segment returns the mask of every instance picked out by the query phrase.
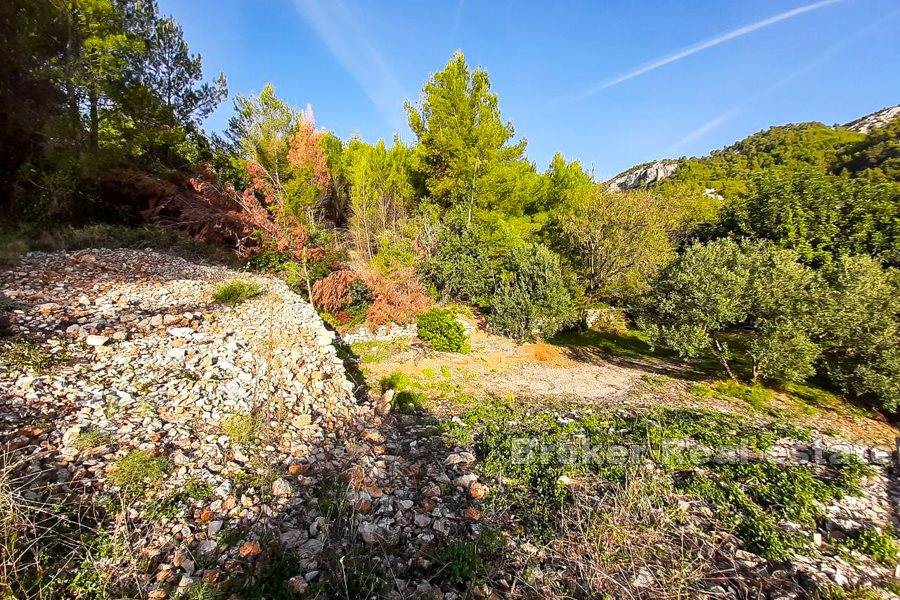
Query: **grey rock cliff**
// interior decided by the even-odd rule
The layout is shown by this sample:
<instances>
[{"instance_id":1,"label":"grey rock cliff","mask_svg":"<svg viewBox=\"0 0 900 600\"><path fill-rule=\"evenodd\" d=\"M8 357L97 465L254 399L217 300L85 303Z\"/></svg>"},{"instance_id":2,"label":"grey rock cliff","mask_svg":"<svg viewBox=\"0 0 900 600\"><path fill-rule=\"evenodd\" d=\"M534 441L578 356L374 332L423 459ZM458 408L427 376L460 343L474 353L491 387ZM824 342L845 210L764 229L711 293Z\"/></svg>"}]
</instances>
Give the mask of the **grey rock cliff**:
<instances>
[{"instance_id":1,"label":"grey rock cliff","mask_svg":"<svg viewBox=\"0 0 900 600\"><path fill-rule=\"evenodd\" d=\"M674 161L663 160L655 162L649 165L626 172L606 182L608 191L619 191L636 189L667 178L674 174L679 165Z\"/></svg>"}]
</instances>

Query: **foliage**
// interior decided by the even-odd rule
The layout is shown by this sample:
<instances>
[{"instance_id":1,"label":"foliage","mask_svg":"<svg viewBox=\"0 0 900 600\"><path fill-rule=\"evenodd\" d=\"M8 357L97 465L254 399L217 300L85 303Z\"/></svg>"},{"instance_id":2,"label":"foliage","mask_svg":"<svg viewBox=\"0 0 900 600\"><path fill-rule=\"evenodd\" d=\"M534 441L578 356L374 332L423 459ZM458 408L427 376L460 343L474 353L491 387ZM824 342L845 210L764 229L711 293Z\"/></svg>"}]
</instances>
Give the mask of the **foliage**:
<instances>
[{"instance_id":1,"label":"foliage","mask_svg":"<svg viewBox=\"0 0 900 600\"><path fill-rule=\"evenodd\" d=\"M774 249L762 243L736 242L727 239L705 244L695 244L659 274L640 320L652 343L664 343L686 357L695 357L710 351L734 378L730 363L732 351L722 333L739 326L749 342L745 353L752 363L752 381L759 378L802 379L813 373L813 361L819 354L808 334L808 304L814 280L812 272L798 263L795 255L788 251Z\"/></svg>"},{"instance_id":2,"label":"foliage","mask_svg":"<svg viewBox=\"0 0 900 600\"><path fill-rule=\"evenodd\" d=\"M259 438L260 430L260 419L254 415L240 414L234 414L226 420L223 426L222 431L233 443L246 446L252 444Z\"/></svg>"},{"instance_id":3,"label":"foliage","mask_svg":"<svg viewBox=\"0 0 900 600\"><path fill-rule=\"evenodd\" d=\"M491 90L487 73L481 69L470 70L461 52L456 52L442 71L434 73L423 89L419 108L406 103L409 124L418 141L413 157L413 166L423 177L427 193L445 206L466 205L470 221L472 209L476 204L481 206L522 205L516 193L521 186L522 175L529 173L530 166L522 161L525 145L525 140L510 144L515 132L512 124L502 122L497 97Z\"/></svg>"},{"instance_id":4,"label":"foliage","mask_svg":"<svg viewBox=\"0 0 900 600\"><path fill-rule=\"evenodd\" d=\"M582 187L580 193L572 194L561 207L556 217L559 245L571 260L573 266L584 280L588 294L606 299L628 299L646 291L647 282L674 255L674 245L669 233L673 216L661 197L642 191L623 193L607 192L598 186Z\"/></svg>"},{"instance_id":5,"label":"foliage","mask_svg":"<svg viewBox=\"0 0 900 600\"><path fill-rule=\"evenodd\" d=\"M106 445L112 441L111 437L96 429L89 429L79 433L73 442L73 446L80 451L83 451Z\"/></svg>"},{"instance_id":6,"label":"foliage","mask_svg":"<svg viewBox=\"0 0 900 600\"><path fill-rule=\"evenodd\" d=\"M893 566L900 557L900 546L891 529L881 532L870 529L862 529L854 532L843 541L843 545L852 550L856 550L865 555L869 556L878 562L886 566Z\"/></svg>"},{"instance_id":7,"label":"foliage","mask_svg":"<svg viewBox=\"0 0 900 600\"><path fill-rule=\"evenodd\" d=\"M40 345L24 339L14 339L12 340L0 340L0 368L10 371L21 372L47 373L68 360L68 356L62 351L53 352L46 345Z\"/></svg>"},{"instance_id":8,"label":"foliage","mask_svg":"<svg viewBox=\"0 0 900 600\"><path fill-rule=\"evenodd\" d=\"M836 159L833 170L836 174L844 175L850 173L875 181L887 181L900 182L900 116L881 127L870 131L866 137L858 142L843 146Z\"/></svg>"},{"instance_id":9,"label":"foliage","mask_svg":"<svg viewBox=\"0 0 900 600\"><path fill-rule=\"evenodd\" d=\"M900 273L895 269L884 269L872 258L859 256L840 259L821 271L819 291L815 305L817 324L816 338L824 347L823 359L825 372L832 381L844 390L860 396L871 396L883 407L894 412L900 405L900 305Z\"/></svg>"},{"instance_id":10,"label":"foliage","mask_svg":"<svg viewBox=\"0 0 900 600\"><path fill-rule=\"evenodd\" d=\"M18 215L25 211L30 220L51 222L55 219L109 218L109 211L104 211L94 185L98 177L111 167L126 164L183 168L203 157L209 148L199 124L226 95L224 75L204 84L200 56L190 54L179 25L170 17L160 16L156 1L90 0L76 3L44 2L19 2L8 11L16 17L3 23L13 31L4 32L4 50L3 63L11 66L0 72L3 82L0 109L12 118L1 132L6 150L3 160L4 204L8 199Z\"/></svg>"},{"instance_id":11,"label":"foliage","mask_svg":"<svg viewBox=\"0 0 900 600\"><path fill-rule=\"evenodd\" d=\"M752 135L721 150L713 151L708 157L679 159L678 169L672 179L662 184L662 188L679 184L689 186L700 192L712 188L730 201L747 192L754 174L811 170L826 172L834 165L841 150L849 145L864 139L864 135L840 128L833 128L821 123L801 123L782 126L776 126Z\"/></svg>"},{"instance_id":12,"label":"foliage","mask_svg":"<svg viewBox=\"0 0 900 600\"><path fill-rule=\"evenodd\" d=\"M859 479L841 477L844 466L839 462L831 462L822 476L813 465L784 466L766 462L741 463L728 453L741 448L754 452L763 451L781 438L808 440L808 431L772 424L754 424L734 414L682 409L660 409L651 413L635 414L569 408L536 410L518 404L493 400L466 411L460 423L447 423L445 430L466 443L473 443L483 473L505 479L510 495L503 500L520 509L528 529L534 536L555 527L562 503L567 505L580 477L595 476L611 481L624 481L632 471L649 461L676 477L678 488L716 503L726 515L730 509L748 537L753 537L756 549L781 558L798 546L799 540L782 534L771 517L806 519L819 514L819 500L859 491Z\"/></svg>"},{"instance_id":13,"label":"foliage","mask_svg":"<svg viewBox=\"0 0 900 600\"><path fill-rule=\"evenodd\" d=\"M337 311L349 306L368 303L368 291L356 284L360 283L358 274L350 269L343 269L335 271L326 277L316 282L313 287L313 300L316 306L323 310L330 312Z\"/></svg>"},{"instance_id":14,"label":"foliage","mask_svg":"<svg viewBox=\"0 0 900 600\"><path fill-rule=\"evenodd\" d=\"M562 275L558 257L541 244L534 245L512 251L508 273L502 275L491 299L492 310L489 319L495 331L521 341L536 337L549 338L565 326L573 322L575 317L574 306Z\"/></svg>"},{"instance_id":15,"label":"foliage","mask_svg":"<svg viewBox=\"0 0 900 600\"><path fill-rule=\"evenodd\" d=\"M440 578L453 583L465 583L473 581L483 564L476 545L468 543L456 543L442 546L435 552L433 559L434 564Z\"/></svg>"},{"instance_id":16,"label":"foliage","mask_svg":"<svg viewBox=\"0 0 900 600\"><path fill-rule=\"evenodd\" d=\"M805 171L771 172L754 177L746 198L731 203L723 215L723 226L730 235L772 240L778 246L796 251L806 261L813 264L827 263L837 257L855 254L868 254L894 266L900 264L900 185L873 183L863 178L847 179L825 174Z\"/></svg>"},{"instance_id":17,"label":"foliage","mask_svg":"<svg viewBox=\"0 0 900 600\"><path fill-rule=\"evenodd\" d=\"M665 344L684 356L698 356L710 351L733 377L730 361L736 353L751 364L751 380L766 378L800 382L815 374L817 365L835 384L856 395L873 397L883 407L893 411L900 401L900 382L896 375L900 357L898 346L899 303L897 270L882 268L876 260L862 256L841 258L816 272L798 262L797 255L756 242L735 242L727 239L692 246L659 276L640 320L652 342ZM732 333L740 333L741 347L728 345Z\"/></svg>"},{"instance_id":18,"label":"foliage","mask_svg":"<svg viewBox=\"0 0 900 600\"><path fill-rule=\"evenodd\" d=\"M380 251L382 240L387 239L386 234L396 233L412 206L413 194L408 165L410 150L397 137L388 150L382 140L373 146L356 139L352 140L342 152L342 172L345 178L351 216L349 220L350 234L357 252L371 260Z\"/></svg>"},{"instance_id":19,"label":"foliage","mask_svg":"<svg viewBox=\"0 0 900 600\"><path fill-rule=\"evenodd\" d=\"M131 493L142 493L151 485L161 480L171 467L169 461L163 457L156 456L145 450L133 450L115 463L115 469L109 473L108 480L114 485L118 486Z\"/></svg>"},{"instance_id":20,"label":"foliage","mask_svg":"<svg viewBox=\"0 0 900 600\"><path fill-rule=\"evenodd\" d=\"M464 327L456 318L456 313L453 309L445 308L434 308L417 316L417 336L425 342L427 346L434 350L446 352L467 352L468 346Z\"/></svg>"},{"instance_id":21,"label":"foliage","mask_svg":"<svg viewBox=\"0 0 900 600\"><path fill-rule=\"evenodd\" d=\"M231 306L237 305L262 293L262 290L259 285L253 282L236 280L221 285L217 287L213 294L214 301Z\"/></svg>"},{"instance_id":22,"label":"foliage","mask_svg":"<svg viewBox=\"0 0 900 600\"><path fill-rule=\"evenodd\" d=\"M490 308L494 291L503 272L508 271L509 257L517 249L527 243L517 221L507 219L495 212L476 211L471 222L467 220L467 212L463 207L445 212L441 223L435 226L433 241L426 250L427 254L420 267L425 279L439 290L445 298L466 301L485 309Z\"/></svg>"}]
</instances>

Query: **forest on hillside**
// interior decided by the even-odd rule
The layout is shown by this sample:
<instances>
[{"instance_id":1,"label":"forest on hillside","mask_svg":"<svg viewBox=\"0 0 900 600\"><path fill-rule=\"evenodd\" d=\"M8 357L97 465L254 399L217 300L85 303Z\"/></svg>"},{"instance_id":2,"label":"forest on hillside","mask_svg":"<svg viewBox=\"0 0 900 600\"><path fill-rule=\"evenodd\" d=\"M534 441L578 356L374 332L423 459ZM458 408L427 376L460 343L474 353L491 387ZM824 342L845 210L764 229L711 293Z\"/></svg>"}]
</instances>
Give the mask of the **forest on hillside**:
<instances>
[{"instance_id":1,"label":"forest on hillside","mask_svg":"<svg viewBox=\"0 0 900 600\"><path fill-rule=\"evenodd\" d=\"M611 192L579 163L558 153L543 170L528 159L526 141L503 116L485 68L470 66L460 51L425 81L419 101L405 104L413 142L342 139L315 122L312 107L298 108L280 98L272 84L249 96L234 96L232 121L222 135L207 135L201 123L227 96L225 76L204 77L200 56L191 53L176 20L160 15L156 3L133 0L85 0L76 4L10 0L0 25L5 42L0 50L0 200L7 229L18 234L99 223L166 227L203 241L227 245L254 269L278 272L336 328L412 322L435 303L468 305L483 317L493 332L519 340L547 339L581 324L586 310L612 306L652 344L671 348L684 358L713 357L730 377L751 382L800 382L814 379L893 412L900 401L900 119L865 134L815 123L773 127L703 158L683 159L674 177L647 189Z\"/></svg>"}]
</instances>

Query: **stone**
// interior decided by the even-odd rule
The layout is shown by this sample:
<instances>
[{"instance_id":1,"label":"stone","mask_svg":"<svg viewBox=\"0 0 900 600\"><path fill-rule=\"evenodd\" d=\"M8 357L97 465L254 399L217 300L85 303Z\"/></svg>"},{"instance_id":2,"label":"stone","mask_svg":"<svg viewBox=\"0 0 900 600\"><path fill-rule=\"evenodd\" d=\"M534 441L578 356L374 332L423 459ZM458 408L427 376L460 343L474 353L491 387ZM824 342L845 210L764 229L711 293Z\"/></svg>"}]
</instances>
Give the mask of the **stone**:
<instances>
[{"instance_id":1,"label":"stone","mask_svg":"<svg viewBox=\"0 0 900 600\"><path fill-rule=\"evenodd\" d=\"M286 479L282 478L278 478L273 482L272 487L272 492L274 496L281 498L288 497L293 493L293 489L290 483Z\"/></svg>"},{"instance_id":2,"label":"stone","mask_svg":"<svg viewBox=\"0 0 900 600\"><path fill-rule=\"evenodd\" d=\"M86 337L85 342L88 346L97 347L105 345L109 340L110 338L105 336L92 334Z\"/></svg>"},{"instance_id":3,"label":"stone","mask_svg":"<svg viewBox=\"0 0 900 600\"><path fill-rule=\"evenodd\" d=\"M260 545L258 541L247 541L241 545L239 551L239 555L241 558L254 557L260 554L261 550Z\"/></svg>"}]
</instances>

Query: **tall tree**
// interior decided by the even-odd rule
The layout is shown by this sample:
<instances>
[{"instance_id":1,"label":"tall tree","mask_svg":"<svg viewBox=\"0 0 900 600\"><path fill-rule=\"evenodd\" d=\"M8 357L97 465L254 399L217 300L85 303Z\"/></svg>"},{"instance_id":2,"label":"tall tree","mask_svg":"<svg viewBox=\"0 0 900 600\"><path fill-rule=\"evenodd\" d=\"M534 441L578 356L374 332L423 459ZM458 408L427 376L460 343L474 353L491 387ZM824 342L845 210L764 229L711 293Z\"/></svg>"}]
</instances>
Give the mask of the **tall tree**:
<instances>
[{"instance_id":1,"label":"tall tree","mask_svg":"<svg viewBox=\"0 0 900 600\"><path fill-rule=\"evenodd\" d=\"M496 207L507 201L504 196L522 173L510 168L523 160L526 140L511 143L515 133L512 122L502 122L497 95L492 92L487 72L479 68L470 70L462 53L457 51L442 71L435 73L423 88L421 103L417 108L407 102L406 107L410 126L419 143L414 154L414 166L423 173L427 192L445 206L464 204L469 207L469 220L473 205Z\"/></svg>"},{"instance_id":2,"label":"tall tree","mask_svg":"<svg viewBox=\"0 0 900 600\"><path fill-rule=\"evenodd\" d=\"M181 123L199 125L227 95L227 87L224 73L220 73L212 82L203 82L202 63L200 54L191 54L184 38L181 26L170 16L156 21L149 36L141 81Z\"/></svg>"}]
</instances>

